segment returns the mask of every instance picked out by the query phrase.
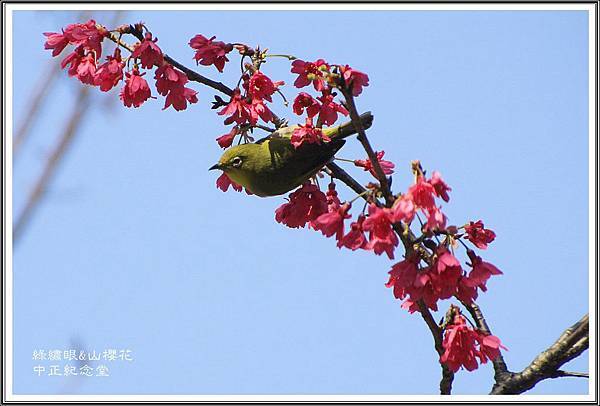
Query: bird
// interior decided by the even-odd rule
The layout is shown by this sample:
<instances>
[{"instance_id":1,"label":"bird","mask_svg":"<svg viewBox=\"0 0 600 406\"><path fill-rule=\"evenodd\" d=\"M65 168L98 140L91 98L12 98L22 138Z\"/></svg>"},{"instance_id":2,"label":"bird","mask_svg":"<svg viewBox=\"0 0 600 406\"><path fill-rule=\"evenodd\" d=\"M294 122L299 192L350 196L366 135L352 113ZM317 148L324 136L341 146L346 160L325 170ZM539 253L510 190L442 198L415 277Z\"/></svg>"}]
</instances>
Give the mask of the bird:
<instances>
[{"instance_id":1,"label":"bird","mask_svg":"<svg viewBox=\"0 0 600 406\"><path fill-rule=\"evenodd\" d=\"M304 143L297 148L291 143L291 135L298 126L283 127L256 142L237 145L225 150L218 162L208 170L222 170L234 182L242 186L251 193L260 197L278 196L286 193L303 184L325 166L343 146L347 137L357 133L351 120L338 126L322 129L323 135L329 137L331 141L318 143ZM359 116L364 130L372 126L373 116L370 111Z\"/></svg>"}]
</instances>

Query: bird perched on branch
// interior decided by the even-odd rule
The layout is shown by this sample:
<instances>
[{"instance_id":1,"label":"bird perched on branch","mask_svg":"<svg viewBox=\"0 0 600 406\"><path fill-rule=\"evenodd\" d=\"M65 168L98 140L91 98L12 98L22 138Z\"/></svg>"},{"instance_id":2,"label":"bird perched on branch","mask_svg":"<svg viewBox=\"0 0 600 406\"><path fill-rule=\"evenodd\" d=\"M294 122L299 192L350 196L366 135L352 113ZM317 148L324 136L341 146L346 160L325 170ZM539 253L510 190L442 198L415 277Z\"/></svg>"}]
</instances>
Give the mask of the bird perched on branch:
<instances>
[{"instance_id":1,"label":"bird perched on branch","mask_svg":"<svg viewBox=\"0 0 600 406\"><path fill-rule=\"evenodd\" d=\"M304 143L296 148L291 141L291 137L297 126L283 127L264 138L253 143L243 144L231 147L224 152L217 164L213 165L209 170L219 169L225 172L232 181L244 187L255 195L262 197L281 195L299 186L312 177L328 163L345 142L344 138L357 133L351 121L338 126L322 129L324 139L330 138L329 142L311 143ZM364 129L370 128L374 117L369 111L360 116L361 122Z\"/></svg>"}]
</instances>

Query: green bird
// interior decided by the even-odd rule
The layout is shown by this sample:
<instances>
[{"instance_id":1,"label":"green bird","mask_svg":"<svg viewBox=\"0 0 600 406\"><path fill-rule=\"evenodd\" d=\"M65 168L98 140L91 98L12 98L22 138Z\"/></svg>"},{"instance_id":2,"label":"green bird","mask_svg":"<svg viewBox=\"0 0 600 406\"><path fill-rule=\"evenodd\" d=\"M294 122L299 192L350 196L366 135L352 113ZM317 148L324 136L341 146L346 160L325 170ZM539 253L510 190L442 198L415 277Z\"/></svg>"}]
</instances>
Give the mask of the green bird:
<instances>
[{"instance_id":1,"label":"green bird","mask_svg":"<svg viewBox=\"0 0 600 406\"><path fill-rule=\"evenodd\" d=\"M323 129L323 134L332 140L318 144L314 143L305 143L296 149L291 143L291 135L298 126L283 127L268 136L253 143L241 144L225 150L218 163L212 166L209 170L219 169L225 172L232 181L244 187L255 195L262 197L281 195L294 189L312 177L328 163L345 142L344 138L357 133L351 121L338 126ZM363 128L367 129L372 125L373 117L369 111L360 116Z\"/></svg>"}]
</instances>

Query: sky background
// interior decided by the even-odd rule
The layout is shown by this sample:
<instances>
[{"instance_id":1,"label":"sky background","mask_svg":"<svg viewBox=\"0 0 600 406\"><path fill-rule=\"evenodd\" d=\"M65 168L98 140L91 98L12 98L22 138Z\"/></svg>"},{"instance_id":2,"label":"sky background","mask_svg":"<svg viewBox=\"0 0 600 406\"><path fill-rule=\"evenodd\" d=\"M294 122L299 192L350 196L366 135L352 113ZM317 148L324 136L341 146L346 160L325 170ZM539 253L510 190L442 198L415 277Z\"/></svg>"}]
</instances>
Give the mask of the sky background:
<instances>
[{"instance_id":1,"label":"sky background","mask_svg":"<svg viewBox=\"0 0 600 406\"><path fill-rule=\"evenodd\" d=\"M24 394L437 394L441 372L429 331L419 316L408 314L384 285L392 261L369 252L339 251L333 241L314 231L289 229L274 221L274 210L285 201L283 197L261 198L216 189L217 173L206 171L222 153L213 139L228 132L210 105L215 91L193 84L200 101L186 111L162 110L164 99L150 100L137 110L121 106L117 93L91 92L94 103L37 212L14 250L14 392ZM493 331L509 349L504 355L510 369L518 372L588 310L588 29L586 12L400 12L173 12L131 11L121 17L118 24L145 21L166 53L191 67L193 52L186 43L197 33L229 42L241 42L308 60L323 58L332 63L348 64L370 75L370 85L357 100L358 110L372 110L376 120L368 133L374 146L395 163L394 192L404 191L411 182L410 161L418 158L429 172L438 169L453 190L444 210L453 225L481 219L498 237L481 255L505 273L492 279L478 301ZM14 121L22 121L31 96L48 65L59 61L43 49L43 34L79 20L73 12L15 12L14 17ZM14 214L18 213L64 125L81 84L62 72L33 126L31 136L14 161ZM106 362L110 377L36 376L33 366L68 363L32 360L33 350L75 350L131 349L133 361ZM454 383L454 394L486 394L491 389L493 369L489 363L474 372L458 371ZM588 380L564 377L539 383L530 394L587 394ZM291 101L297 92L287 59L273 59L263 66L267 76L288 83L282 90ZM239 59L232 53L224 75L212 67L199 67L198 72L234 87L239 73ZM350 141L337 156L345 158L364 158L357 141ZM563 369L588 372L588 352ZM276 95L273 109L282 116L298 120ZM346 168L362 182L370 178L347 164ZM107 25L108 14L93 13L98 21ZM453 301L442 301L438 320ZM354 195L339 184L343 199Z\"/></svg>"}]
</instances>

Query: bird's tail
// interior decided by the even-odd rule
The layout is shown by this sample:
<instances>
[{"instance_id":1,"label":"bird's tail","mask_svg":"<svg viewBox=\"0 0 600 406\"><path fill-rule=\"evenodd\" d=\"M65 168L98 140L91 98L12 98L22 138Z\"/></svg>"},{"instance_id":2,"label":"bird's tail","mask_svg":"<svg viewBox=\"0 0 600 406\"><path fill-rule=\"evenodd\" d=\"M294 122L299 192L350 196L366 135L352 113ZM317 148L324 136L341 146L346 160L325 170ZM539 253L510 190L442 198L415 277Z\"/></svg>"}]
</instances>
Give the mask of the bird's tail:
<instances>
[{"instance_id":1,"label":"bird's tail","mask_svg":"<svg viewBox=\"0 0 600 406\"><path fill-rule=\"evenodd\" d=\"M351 120L336 127L328 128L323 130L324 135L325 135L332 139L342 139L357 133L357 132ZM361 113L360 118L363 129L367 129L371 127L373 120L373 116L371 112L366 112L362 114Z\"/></svg>"}]
</instances>

